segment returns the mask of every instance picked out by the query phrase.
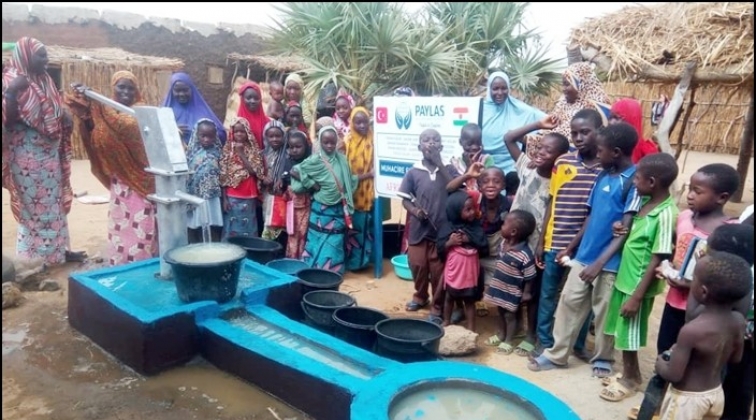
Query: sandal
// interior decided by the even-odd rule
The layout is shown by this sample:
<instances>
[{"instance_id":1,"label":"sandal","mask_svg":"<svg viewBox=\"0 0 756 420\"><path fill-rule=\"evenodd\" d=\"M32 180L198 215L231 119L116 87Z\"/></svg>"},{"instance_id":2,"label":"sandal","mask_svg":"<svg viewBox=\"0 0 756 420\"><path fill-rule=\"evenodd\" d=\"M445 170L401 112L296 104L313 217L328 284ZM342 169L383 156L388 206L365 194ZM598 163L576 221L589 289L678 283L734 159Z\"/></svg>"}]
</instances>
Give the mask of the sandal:
<instances>
[{"instance_id":1,"label":"sandal","mask_svg":"<svg viewBox=\"0 0 756 420\"><path fill-rule=\"evenodd\" d=\"M406 311L411 312L415 312L420 310L429 305L430 301L426 300L424 303L420 303L416 302L413 300L406 304Z\"/></svg>"},{"instance_id":2,"label":"sandal","mask_svg":"<svg viewBox=\"0 0 756 420\"><path fill-rule=\"evenodd\" d=\"M613 371L612 366L609 362L600 360L596 360L598 361L593 362L593 366L592 370L593 372L592 376L599 378L605 378L613 375Z\"/></svg>"},{"instance_id":3,"label":"sandal","mask_svg":"<svg viewBox=\"0 0 756 420\"><path fill-rule=\"evenodd\" d=\"M66 251L65 254L65 261L68 262L84 262L86 261L88 257L86 252L84 251Z\"/></svg>"},{"instance_id":4,"label":"sandal","mask_svg":"<svg viewBox=\"0 0 756 420\"><path fill-rule=\"evenodd\" d=\"M493 347L498 347L502 342L498 335L494 335L490 337L484 342L485 345Z\"/></svg>"},{"instance_id":5,"label":"sandal","mask_svg":"<svg viewBox=\"0 0 756 420\"><path fill-rule=\"evenodd\" d=\"M516 348L510 344L506 342L501 342L497 347L496 351L497 353L501 353L507 355L511 354L514 350Z\"/></svg>"},{"instance_id":6,"label":"sandal","mask_svg":"<svg viewBox=\"0 0 756 420\"><path fill-rule=\"evenodd\" d=\"M614 402L618 402L630 397L634 396L637 392L637 388L630 389L626 387L619 381L614 381L608 386L601 389L599 396L603 399L607 401Z\"/></svg>"},{"instance_id":7,"label":"sandal","mask_svg":"<svg viewBox=\"0 0 756 420\"><path fill-rule=\"evenodd\" d=\"M562 367L557 365L552 362L547 358L542 355L531 360L527 365L528 369L534 372L546 371Z\"/></svg>"},{"instance_id":8,"label":"sandal","mask_svg":"<svg viewBox=\"0 0 756 420\"><path fill-rule=\"evenodd\" d=\"M477 302L475 305L476 309L476 315L479 317L486 317L489 313L489 311L485 303L481 302Z\"/></svg>"},{"instance_id":9,"label":"sandal","mask_svg":"<svg viewBox=\"0 0 756 420\"><path fill-rule=\"evenodd\" d=\"M611 376L605 377L600 380L602 386L608 386L613 382L623 377L622 373L618 373L616 374Z\"/></svg>"},{"instance_id":10,"label":"sandal","mask_svg":"<svg viewBox=\"0 0 756 420\"><path fill-rule=\"evenodd\" d=\"M514 350L515 354L521 357L527 357L529 356L531 352L535 350L535 345L527 341L523 340L518 345Z\"/></svg>"}]
</instances>

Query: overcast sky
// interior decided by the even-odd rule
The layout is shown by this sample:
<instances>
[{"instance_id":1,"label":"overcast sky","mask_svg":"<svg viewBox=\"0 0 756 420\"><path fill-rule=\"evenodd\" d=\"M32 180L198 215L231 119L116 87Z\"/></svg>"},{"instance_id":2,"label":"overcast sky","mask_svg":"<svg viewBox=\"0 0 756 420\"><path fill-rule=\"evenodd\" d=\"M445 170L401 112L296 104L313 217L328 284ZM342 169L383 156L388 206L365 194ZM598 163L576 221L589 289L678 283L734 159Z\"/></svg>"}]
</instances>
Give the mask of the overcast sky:
<instances>
[{"instance_id":1,"label":"overcast sky","mask_svg":"<svg viewBox=\"0 0 756 420\"><path fill-rule=\"evenodd\" d=\"M151 3L141 2L130 3L112 2L34 2L54 6L63 6L114 10L131 12L148 16L171 17L183 20L216 23L220 22L235 23L252 23L268 26L272 22L268 19L277 14L272 3L238 3L224 2L202 3L171 3L155 2ZM530 28L535 28L542 33L544 44L552 44L548 54L556 59L565 57L565 44L571 29L580 24L586 17L595 17L618 10L624 6L634 4L629 2L606 2L592 3L584 2L562 3L531 3L528 10L526 25ZM410 10L416 10L422 3L404 3L404 7Z\"/></svg>"}]
</instances>

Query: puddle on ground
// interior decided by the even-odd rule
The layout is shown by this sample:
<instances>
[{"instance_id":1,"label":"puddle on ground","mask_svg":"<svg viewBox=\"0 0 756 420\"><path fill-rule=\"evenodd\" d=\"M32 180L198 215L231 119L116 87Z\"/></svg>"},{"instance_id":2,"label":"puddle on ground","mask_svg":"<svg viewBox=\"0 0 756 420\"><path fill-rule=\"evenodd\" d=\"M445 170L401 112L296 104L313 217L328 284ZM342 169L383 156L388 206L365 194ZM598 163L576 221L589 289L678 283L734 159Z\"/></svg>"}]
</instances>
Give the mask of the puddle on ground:
<instances>
[{"instance_id":1,"label":"puddle on ground","mask_svg":"<svg viewBox=\"0 0 756 420\"><path fill-rule=\"evenodd\" d=\"M232 313L227 321L232 325L258 336L297 352L306 357L358 378L367 380L374 376L367 367L336 354L330 350L288 332L281 328L266 322L243 311Z\"/></svg>"},{"instance_id":2,"label":"puddle on ground","mask_svg":"<svg viewBox=\"0 0 756 420\"><path fill-rule=\"evenodd\" d=\"M200 405L217 411L219 417L230 418L276 419L276 415L281 419L309 420L304 414L261 390L239 379L217 369L202 359L197 359L188 365L171 370L153 377L146 378L141 384L141 388L155 398L163 400L175 405Z\"/></svg>"},{"instance_id":3,"label":"puddle on ground","mask_svg":"<svg viewBox=\"0 0 756 420\"><path fill-rule=\"evenodd\" d=\"M23 324L12 330L2 332L2 356L4 357L10 355L14 351L18 349L23 345L28 345L27 335L29 331L29 324Z\"/></svg>"}]
</instances>

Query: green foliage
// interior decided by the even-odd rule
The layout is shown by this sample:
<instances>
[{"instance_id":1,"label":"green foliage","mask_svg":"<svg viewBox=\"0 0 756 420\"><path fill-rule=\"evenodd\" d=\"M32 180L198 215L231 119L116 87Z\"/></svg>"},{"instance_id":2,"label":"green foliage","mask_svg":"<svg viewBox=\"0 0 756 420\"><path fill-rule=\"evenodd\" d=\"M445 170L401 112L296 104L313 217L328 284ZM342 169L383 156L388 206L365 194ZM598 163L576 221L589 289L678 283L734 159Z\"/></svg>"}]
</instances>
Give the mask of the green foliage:
<instances>
[{"instance_id":1,"label":"green foliage","mask_svg":"<svg viewBox=\"0 0 756 420\"><path fill-rule=\"evenodd\" d=\"M552 84L559 81L555 60L545 59L546 50L537 43L537 35L520 25L528 3L467 3L445 2L429 3L419 12L412 16L395 3L383 2L364 3L330 2L307 3L286 2L276 7L283 17L276 25L271 45L274 52L295 54L305 60L305 94L311 98L326 83L331 82L367 97L388 93L398 86L410 86L420 94L466 95L483 80L492 64L508 73L512 81L512 88L524 94L545 93Z\"/></svg>"}]
</instances>

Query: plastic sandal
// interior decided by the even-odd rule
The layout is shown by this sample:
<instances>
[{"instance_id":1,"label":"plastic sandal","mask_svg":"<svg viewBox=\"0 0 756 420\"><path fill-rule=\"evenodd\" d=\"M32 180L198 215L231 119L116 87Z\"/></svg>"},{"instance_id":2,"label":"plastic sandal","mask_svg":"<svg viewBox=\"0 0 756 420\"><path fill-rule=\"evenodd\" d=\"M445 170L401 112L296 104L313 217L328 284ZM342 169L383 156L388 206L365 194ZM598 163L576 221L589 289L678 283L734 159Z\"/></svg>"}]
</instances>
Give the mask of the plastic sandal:
<instances>
[{"instance_id":1,"label":"plastic sandal","mask_svg":"<svg viewBox=\"0 0 756 420\"><path fill-rule=\"evenodd\" d=\"M608 386L613 382L623 377L622 373L617 373L616 375L605 377L600 380L602 386Z\"/></svg>"},{"instance_id":2,"label":"plastic sandal","mask_svg":"<svg viewBox=\"0 0 756 420\"><path fill-rule=\"evenodd\" d=\"M425 307L429 304L429 300L423 303L418 303L414 301L410 301L406 306L406 311L411 312L415 312Z\"/></svg>"},{"instance_id":3,"label":"plastic sandal","mask_svg":"<svg viewBox=\"0 0 756 420\"><path fill-rule=\"evenodd\" d=\"M535 349L535 345L529 342L522 340L514 350L515 354L521 357L528 357L533 350Z\"/></svg>"},{"instance_id":4,"label":"plastic sandal","mask_svg":"<svg viewBox=\"0 0 756 420\"><path fill-rule=\"evenodd\" d=\"M619 381L614 381L608 386L601 389L599 396L603 399L607 401L614 402L619 402L627 398L631 397L637 393L637 389L630 389L626 387Z\"/></svg>"},{"instance_id":5,"label":"plastic sandal","mask_svg":"<svg viewBox=\"0 0 756 420\"><path fill-rule=\"evenodd\" d=\"M490 337L484 342L485 345L493 347L498 347L502 342L500 338L496 335L494 335Z\"/></svg>"},{"instance_id":6,"label":"plastic sandal","mask_svg":"<svg viewBox=\"0 0 756 420\"><path fill-rule=\"evenodd\" d=\"M613 370L612 365L608 362L600 360L596 360L598 361L593 362L593 369L592 367L593 374L592 376L599 378L604 378L609 377L613 375Z\"/></svg>"},{"instance_id":7,"label":"plastic sandal","mask_svg":"<svg viewBox=\"0 0 756 420\"><path fill-rule=\"evenodd\" d=\"M510 344L505 342L501 342L497 347L496 351L497 353L501 353L507 355L511 354L514 351L515 347Z\"/></svg>"},{"instance_id":8,"label":"plastic sandal","mask_svg":"<svg viewBox=\"0 0 756 420\"><path fill-rule=\"evenodd\" d=\"M551 370L556 368L560 368L560 366L556 365L547 358L542 355L535 358L529 362L527 366L529 370L535 372L546 371Z\"/></svg>"}]
</instances>

